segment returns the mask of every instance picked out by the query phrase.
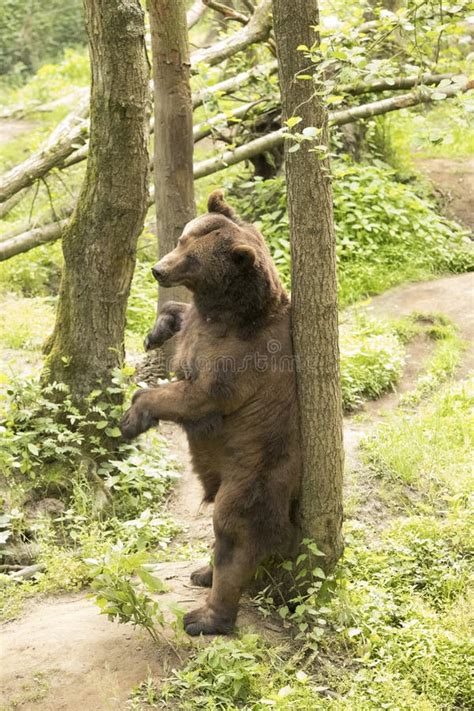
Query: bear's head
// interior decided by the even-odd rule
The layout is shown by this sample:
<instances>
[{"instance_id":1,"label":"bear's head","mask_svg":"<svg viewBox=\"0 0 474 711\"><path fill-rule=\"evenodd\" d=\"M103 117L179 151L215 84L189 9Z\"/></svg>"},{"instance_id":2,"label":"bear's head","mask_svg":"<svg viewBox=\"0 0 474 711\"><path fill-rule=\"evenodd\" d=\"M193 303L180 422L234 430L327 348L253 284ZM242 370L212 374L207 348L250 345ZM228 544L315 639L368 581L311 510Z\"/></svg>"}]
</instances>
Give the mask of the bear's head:
<instances>
[{"instance_id":1,"label":"bear's head","mask_svg":"<svg viewBox=\"0 0 474 711\"><path fill-rule=\"evenodd\" d=\"M151 270L160 285L164 287L183 285L195 292L221 286L224 279L228 283L246 274L252 269L258 268L259 257L258 253L261 249L261 239L253 227L242 222L225 200L223 192L217 189L208 197L208 213L192 220L186 225L175 249L162 258Z\"/></svg>"},{"instance_id":2,"label":"bear's head","mask_svg":"<svg viewBox=\"0 0 474 711\"><path fill-rule=\"evenodd\" d=\"M263 237L253 225L244 222L225 201L223 192L217 189L208 198L208 213L192 220L186 225L175 249L162 258L151 270L161 287L184 285L193 292L195 303L199 310L209 318L231 312L233 319L245 321L261 319L279 304L288 302L288 298L282 286Z\"/></svg>"}]
</instances>

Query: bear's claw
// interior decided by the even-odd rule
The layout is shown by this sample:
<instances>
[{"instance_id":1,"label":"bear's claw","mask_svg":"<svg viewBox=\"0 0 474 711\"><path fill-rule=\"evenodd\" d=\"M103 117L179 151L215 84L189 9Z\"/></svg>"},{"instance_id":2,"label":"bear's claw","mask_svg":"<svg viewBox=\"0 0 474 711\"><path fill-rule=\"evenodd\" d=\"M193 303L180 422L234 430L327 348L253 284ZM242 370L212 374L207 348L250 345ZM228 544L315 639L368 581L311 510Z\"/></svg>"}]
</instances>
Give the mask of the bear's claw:
<instances>
[{"instance_id":1,"label":"bear's claw","mask_svg":"<svg viewBox=\"0 0 474 711\"><path fill-rule=\"evenodd\" d=\"M153 418L151 414L147 408L137 406L137 404L133 404L124 414L119 425L119 428L122 435L126 440L132 440L152 427L159 425L159 420ZM135 395L132 403L136 403ZM141 391L137 391L136 395L139 395Z\"/></svg>"}]
</instances>

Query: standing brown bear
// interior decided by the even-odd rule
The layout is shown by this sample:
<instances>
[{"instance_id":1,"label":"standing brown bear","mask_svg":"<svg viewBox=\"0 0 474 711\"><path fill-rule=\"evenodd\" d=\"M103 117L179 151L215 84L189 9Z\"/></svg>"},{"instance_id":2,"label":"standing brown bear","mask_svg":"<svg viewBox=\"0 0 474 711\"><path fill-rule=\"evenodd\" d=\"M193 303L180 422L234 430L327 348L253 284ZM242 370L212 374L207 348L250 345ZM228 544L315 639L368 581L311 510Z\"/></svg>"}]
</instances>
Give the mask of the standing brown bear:
<instances>
[{"instance_id":1,"label":"standing brown bear","mask_svg":"<svg viewBox=\"0 0 474 711\"><path fill-rule=\"evenodd\" d=\"M130 440L166 419L179 423L186 430L194 468L203 485L205 501L215 502L213 518L215 544L213 565L195 571L190 578L194 583L211 589L206 605L187 614L184 619L185 630L191 635L229 633L233 628L242 591L252 578L259 563L272 553L289 551L297 535L295 517L300 478L297 398L290 326L290 304L262 237L255 227L242 221L225 201L221 191L214 191L208 199L208 213L187 223L176 248L151 269L161 288L184 284L194 294L191 305L169 301L163 308L146 342L147 348L160 346L174 334L178 334L174 364L177 380L157 388L137 390L121 424L122 435Z\"/></svg>"}]
</instances>

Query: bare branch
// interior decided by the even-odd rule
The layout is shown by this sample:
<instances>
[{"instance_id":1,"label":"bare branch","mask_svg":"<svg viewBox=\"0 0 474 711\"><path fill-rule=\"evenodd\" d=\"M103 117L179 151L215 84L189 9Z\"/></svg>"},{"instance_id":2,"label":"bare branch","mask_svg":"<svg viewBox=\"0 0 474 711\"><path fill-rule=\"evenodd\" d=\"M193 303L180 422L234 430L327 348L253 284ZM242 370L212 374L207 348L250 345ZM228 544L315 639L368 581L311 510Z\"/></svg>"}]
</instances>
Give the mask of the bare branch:
<instances>
[{"instance_id":1,"label":"bare branch","mask_svg":"<svg viewBox=\"0 0 474 711\"><path fill-rule=\"evenodd\" d=\"M225 19L234 20L244 25L248 23L250 18L243 14L238 12L232 8L215 1L216 0L203 0L204 4L208 7L223 15Z\"/></svg>"},{"instance_id":2,"label":"bare branch","mask_svg":"<svg viewBox=\"0 0 474 711\"><path fill-rule=\"evenodd\" d=\"M359 95L367 93L376 93L384 91L391 91L411 89L417 86L421 86L438 85L442 80L451 79L456 75L450 73L444 74L432 74L416 75L408 77L400 77L392 79L386 79L374 82L364 82L337 87L337 91L341 93L348 93L352 95Z\"/></svg>"},{"instance_id":3,"label":"bare branch","mask_svg":"<svg viewBox=\"0 0 474 711\"><path fill-rule=\"evenodd\" d=\"M279 129L239 147L232 151L225 151L222 155L198 162L194 167L194 178L198 179L218 172L230 166L254 157L282 144L287 134L286 129ZM420 104L433 102L432 92L425 88L402 95L343 110L329 113L330 124L338 126ZM67 220L61 221L28 231L0 244L0 261L5 260L19 253L28 251L38 245L53 241L59 238ZM456 96L460 93L474 89L474 80L467 81L463 85L451 86L443 89L444 98L451 98ZM149 205L153 204L153 192L150 191Z\"/></svg>"},{"instance_id":4,"label":"bare branch","mask_svg":"<svg viewBox=\"0 0 474 711\"><path fill-rule=\"evenodd\" d=\"M253 109L266 101L264 98L256 101L247 103L228 113L219 113L208 120L194 126L193 129L193 137L195 143L212 134L213 130L215 127L224 123L231 125L236 123L243 119Z\"/></svg>"},{"instance_id":5,"label":"bare branch","mask_svg":"<svg viewBox=\"0 0 474 711\"><path fill-rule=\"evenodd\" d=\"M330 124L338 126L354 122L358 120L368 118L424 103L431 103L433 100L432 91L426 88L420 88L409 93L337 111L330 113ZM464 84L457 84L442 88L443 98L452 98L463 92L469 91L474 88L474 80L469 81L465 80Z\"/></svg>"},{"instance_id":6,"label":"bare branch","mask_svg":"<svg viewBox=\"0 0 474 711\"><path fill-rule=\"evenodd\" d=\"M0 204L0 219L4 219L15 206L25 197L28 192L29 188L25 188L16 193L6 201Z\"/></svg>"},{"instance_id":7,"label":"bare branch","mask_svg":"<svg viewBox=\"0 0 474 711\"><path fill-rule=\"evenodd\" d=\"M70 106L79 103L85 96L89 94L89 88L85 87L76 90L69 94L64 95L48 103L41 103L36 100L31 102L26 105L17 105L10 109L3 109L0 114L0 119L14 118L19 119L23 119L30 114L35 113L47 113L52 111L63 105Z\"/></svg>"},{"instance_id":8,"label":"bare branch","mask_svg":"<svg viewBox=\"0 0 474 711\"><path fill-rule=\"evenodd\" d=\"M247 84L252 79L270 75L276 73L277 69L277 61L272 61L242 72L238 74L204 89L198 92L193 95L193 108L197 108L214 96L218 96L228 94L239 89Z\"/></svg>"},{"instance_id":9,"label":"bare branch","mask_svg":"<svg viewBox=\"0 0 474 711\"><path fill-rule=\"evenodd\" d=\"M62 231L68 223L67 219L59 222L55 222L40 228L36 228L21 234L7 241L0 243L0 261L4 261L18 254L28 251L33 248L49 242L57 241L62 235Z\"/></svg>"},{"instance_id":10,"label":"bare branch","mask_svg":"<svg viewBox=\"0 0 474 711\"><path fill-rule=\"evenodd\" d=\"M191 54L191 63L193 67L202 62L211 65L217 64L250 45L267 39L270 33L271 27L271 0L261 0L248 23L234 34L224 38L210 47L197 50Z\"/></svg>"},{"instance_id":11,"label":"bare branch","mask_svg":"<svg viewBox=\"0 0 474 711\"><path fill-rule=\"evenodd\" d=\"M188 29L190 29L199 22L199 21L205 13L207 9L206 5L200 0L196 0L188 11L187 14L187 23Z\"/></svg>"}]
</instances>

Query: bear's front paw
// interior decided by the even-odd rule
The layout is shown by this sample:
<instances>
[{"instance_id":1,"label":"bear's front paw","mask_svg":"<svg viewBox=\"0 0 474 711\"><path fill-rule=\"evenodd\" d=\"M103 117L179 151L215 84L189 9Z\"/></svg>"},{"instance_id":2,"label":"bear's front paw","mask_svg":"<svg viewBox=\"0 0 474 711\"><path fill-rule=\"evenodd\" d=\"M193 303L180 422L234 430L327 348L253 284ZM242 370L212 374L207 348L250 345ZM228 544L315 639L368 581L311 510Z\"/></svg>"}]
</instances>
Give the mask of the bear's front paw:
<instances>
[{"instance_id":1,"label":"bear's front paw","mask_svg":"<svg viewBox=\"0 0 474 711\"><path fill-rule=\"evenodd\" d=\"M171 314L161 314L158 318L152 330L147 335L144 341L144 348L146 352L160 347L176 333L179 329L176 322L176 318Z\"/></svg>"},{"instance_id":2,"label":"bear's front paw","mask_svg":"<svg viewBox=\"0 0 474 711\"><path fill-rule=\"evenodd\" d=\"M145 399L139 399L147 390L139 390L134 395L132 399L132 406L125 412L119 425L119 428L124 438L130 440L135 438L152 427L158 425L159 421L153 417L149 409L146 405Z\"/></svg>"},{"instance_id":3,"label":"bear's front paw","mask_svg":"<svg viewBox=\"0 0 474 711\"><path fill-rule=\"evenodd\" d=\"M183 621L185 631L192 636L196 636L200 634L213 635L220 634L227 635L232 633L234 625L233 620L227 618L220 615L207 606L191 611L185 615Z\"/></svg>"}]
</instances>

